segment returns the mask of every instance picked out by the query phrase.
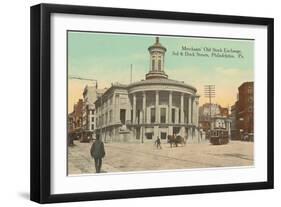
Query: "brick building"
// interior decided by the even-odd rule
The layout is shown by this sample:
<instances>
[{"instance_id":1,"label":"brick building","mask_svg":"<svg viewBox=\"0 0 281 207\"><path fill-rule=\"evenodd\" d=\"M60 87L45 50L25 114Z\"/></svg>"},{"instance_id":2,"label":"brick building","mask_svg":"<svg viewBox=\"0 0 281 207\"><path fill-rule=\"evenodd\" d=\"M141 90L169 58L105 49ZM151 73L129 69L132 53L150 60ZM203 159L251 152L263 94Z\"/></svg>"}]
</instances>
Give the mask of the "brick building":
<instances>
[{"instance_id":1,"label":"brick building","mask_svg":"<svg viewBox=\"0 0 281 207\"><path fill-rule=\"evenodd\" d=\"M253 114L254 108L254 86L253 82L245 82L239 86L238 91L238 100L236 104L236 108L237 112L236 111L237 116L237 120L236 125L237 123L237 129L239 130L241 139L252 139L254 130L254 112Z\"/></svg>"},{"instance_id":2,"label":"brick building","mask_svg":"<svg viewBox=\"0 0 281 207\"><path fill-rule=\"evenodd\" d=\"M81 99L79 99L77 103L73 106L73 113L72 111L69 115L68 113L68 138L71 144L73 139L80 139L82 134L83 128L83 100Z\"/></svg>"},{"instance_id":3,"label":"brick building","mask_svg":"<svg viewBox=\"0 0 281 207\"><path fill-rule=\"evenodd\" d=\"M231 123L231 139L234 140L239 140L241 139L239 130L237 126L237 121L238 117L237 113L238 115L237 104L237 100L234 105L231 106L231 111L230 115Z\"/></svg>"}]
</instances>

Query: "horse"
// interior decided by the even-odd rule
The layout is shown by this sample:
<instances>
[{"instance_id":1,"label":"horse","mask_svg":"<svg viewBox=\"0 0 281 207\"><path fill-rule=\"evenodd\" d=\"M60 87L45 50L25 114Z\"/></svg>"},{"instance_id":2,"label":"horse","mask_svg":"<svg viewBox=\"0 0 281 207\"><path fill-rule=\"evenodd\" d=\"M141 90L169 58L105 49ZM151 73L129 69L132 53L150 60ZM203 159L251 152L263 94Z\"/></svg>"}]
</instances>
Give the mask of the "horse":
<instances>
[{"instance_id":1,"label":"horse","mask_svg":"<svg viewBox=\"0 0 281 207\"><path fill-rule=\"evenodd\" d=\"M173 143L177 148L179 143L180 144L183 146L187 143L186 142L183 136L182 138L180 135L168 135L168 143L170 143L170 146L172 149Z\"/></svg>"},{"instance_id":2,"label":"horse","mask_svg":"<svg viewBox=\"0 0 281 207\"><path fill-rule=\"evenodd\" d=\"M182 144L180 145L185 146L186 142L185 138L179 135L178 136L177 134L176 139L177 144Z\"/></svg>"}]
</instances>

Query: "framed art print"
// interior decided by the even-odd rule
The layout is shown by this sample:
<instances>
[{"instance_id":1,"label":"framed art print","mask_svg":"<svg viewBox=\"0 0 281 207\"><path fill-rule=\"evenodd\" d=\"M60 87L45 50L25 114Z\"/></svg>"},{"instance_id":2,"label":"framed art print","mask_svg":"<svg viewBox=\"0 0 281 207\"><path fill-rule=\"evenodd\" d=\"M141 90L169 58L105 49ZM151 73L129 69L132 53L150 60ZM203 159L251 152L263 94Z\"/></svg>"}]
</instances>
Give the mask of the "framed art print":
<instances>
[{"instance_id":1,"label":"framed art print","mask_svg":"<svg viewBox=\"0 0 281 207\"><path fill-rule=\"evenodd\" d=\"M112 8L46 4L41 4L31 7L31 200L44 203L125 198L261 189L273 188L273 20L269 18L218 15Z\"/></svg>"}]
</instances>

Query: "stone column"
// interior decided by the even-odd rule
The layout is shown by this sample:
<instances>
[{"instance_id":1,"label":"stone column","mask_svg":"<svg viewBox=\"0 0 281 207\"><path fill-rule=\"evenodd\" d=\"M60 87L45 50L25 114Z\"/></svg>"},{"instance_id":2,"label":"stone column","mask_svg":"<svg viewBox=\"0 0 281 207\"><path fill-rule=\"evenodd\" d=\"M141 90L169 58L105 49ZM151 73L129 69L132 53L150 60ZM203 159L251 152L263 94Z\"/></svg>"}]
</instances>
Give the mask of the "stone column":
<instances>
[{"instance_id":1,"label":"stone column","mask_svg":"<svg viewBox=\"0 0 281 207\"><path fill-rule=\"evenodd\" d=\"M168 113L168 122L169 124L172 123L172 91L170 91L169 94L169 98Z\"/></svg>"},{"instance_id":2,"label":"stone column","mask_svg":"<svg viewBox=\"0 0 281 207\"><path fill-rule=\"evenodd\" d=\"M136 95L134 92L133 97L133 124L137 123L136 122Z\"/></svg>"},{"instance_id":3,"label":"stone column","mask_svg":"<svg viewBox=\"0 0 281 207\"><path fill-rule=\"evenodd\" d=\"M191 121L192 118L191 119L192 116L192 110L191 106L192 102L192 98L191 94L188 98L188 123L191 124L192 123L192 119Z\"/></svg>"},{"instance_id":4,"label":"stone column","mask_svg":"<svg viewBox=\"0 0 281 207\"><path fill-rule=\"evenodd\" d=\"M192 120L193 125L196 125L196 118L197 114L195 113L197 113L197 109L196 104L197 106L196 101L196 99L198 98L194 97L193 102L192 109L193 113Z\"/></svg>"},{"instance_id":5,"label":"stone column","mask_svg":"<svg viewBox=\"0 0 281 207\"><path fill-rule=\"evenodd\" d=\"M116 93L115 98L115 105L116 103L115 110L115 121L118 123L120 123L120 95L117 95Z\"/></svg>"},{"instance_id":6,"label":"stone column","mask_svg":"<svg viewBox=\"0 0 281 207\"><path fill-rule=\"evenodd\" d=\"M170 107L166 108L165 113L166 111L165 116L165 122L166 124L169 123L169 108Z\"/></svg>"},{"instance_id":7,"label":"stone column","mask_svg":"<svg viewBox=\"0 0 281 207\"><path fill-rule=\"evenodd\" d=\"M197 142L201 142L201 139L199 139L198 126L198 98L196 95L193 100L192 110L193 112L192 123L195 127L194 126L194 131L193 133L195 140L193 141Z\"/></svg>"},{"instance_id":8,"label":"stone column","mask_svg":"<svg viewBox=\"0 0 281 207\"><path fill-rule=\"evenodd\" d=\"M191 135L193 143L197 140L194 139L194 121L193 123L194 120L193 119L194 115L193 110L194 102L194 98L192 95L191 100L191 124L193 125L191 129Z\"/></svg>"},{"instance_id":9,"label":"stone column","mask_svg":"<svg viewBox=\"0 0 281 207\"><path fill-rule=\"evenodd\" d=\"M150 124L151 118L151 108L148 108L147 106L146 113L146 123L149 124Z\"/></svg>"},{"instance_id":10,"label":"stone column","mask_svg":"<svg viewBox=\"0 0 281 207\"><path fill-rule=\"evenodd\" d=\"M155 108L155 112L156 120L155 118L156 123L157 123L161 122L159 120L159 91L156 91L156 97Z\"/></svg>"},{"instance_id":11,"label":"stone column","mask_svg":"<svg viewBox=\"0 0 281 207\"><path fill-rule=\"evenodd\" d=\"M146 94L147 93L143 92L143 118L142 123L146 123Z\"/></svg>"},{"instance_id":12,"label":"stone column","mask_svg":"<svg viewBox=\"0 0 281 207\"><path fill-rule=\"evenodd\" d=\"M140 143L144 143L144 135L145 131L144 133L144 128L145 127L141 126L140 131Z\"/></svg>"},{"instance_id":13,"label":"stone column","mask_svg":"<svg viewBox=\"0 0 281 207\"><path fill-rule=\"evenodd\" d=\"M194 124L193 119L194 116L193 109L194 111L193 106L194 108L195 97L192 96L191 99L191 123Z\"/></svg>"},{"instance_id":14,"label":"stone column","mask_svg":"<svg viewBox=\"0 0 281 207\"><path fill-rule=\"evenodd\" d=\"M129 104L128 105L126 108L126 125L129 120L130 122L131 117L129 116L131 116L131 112Z\"/></svg>"},{"instance_id":15,"label":"stone column","mask_svg":"<svg viewBox=\"0 0 281 207\"><path fill-rule=\"evenodd\" d=\"M179 110L177 107L175 110L175 124L178 124L179 122Z\"/></svg>"},{"instance_id":16,"label":"stone column","mask_svg":"<svg viewBox=\"0 0 281 207\"><path fill-rule=\"evenodd\" d=\"M138 119L138 123L141 124L143 123L143 112L144 111L140 110Z\"/></svg>"},{"instance_id":17,"label":"stone column","mask_svg":"<svg viewBox=\"0 0 281 207\"><path fill-rule=\"evenodd\" d=\"M200 98L196 97L196 112L195 116L196 116L195 120L195 124L198 128L199 126L199 99Z\"/></svg>"},{"instance_id":18,"label":"stone column","mask_svg":"<svg viewBox=\"0 0 281 207\"><path fill-rule=\"evenodd\" d=\"M180 102L181 100L180 105L180 123L184 123L184 109L183 111L184 103L184 95L185 94L181 93L181 98Z\"/></svg>"}]
</instances>

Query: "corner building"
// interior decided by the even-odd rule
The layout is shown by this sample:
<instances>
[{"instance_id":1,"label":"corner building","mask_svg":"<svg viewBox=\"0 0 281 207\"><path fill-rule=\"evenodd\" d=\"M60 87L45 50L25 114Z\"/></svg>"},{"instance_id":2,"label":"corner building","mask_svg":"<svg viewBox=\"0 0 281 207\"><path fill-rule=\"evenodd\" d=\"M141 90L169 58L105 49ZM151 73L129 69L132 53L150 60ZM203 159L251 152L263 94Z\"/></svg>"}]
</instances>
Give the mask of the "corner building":
<instances>
[{"instance_id":1,"label":"corner building","mask_svg":"<svg viewBox=\"0 0 281 207\"><path fill-rule=\"evenodd\" d=\"M150 55L150 67L149 71L145 76L145 80L132 83L128 85L118 83L114 84L95 102L96 112L96 134L100 134L101 138L106 142L142 142L155 141L158 137L163 141L167 140L168 135L176 134L185 138L188 143L199 143L201 140L199 135L198 120L199 97L196 93L197 89L180 81L170 80L164 70L165 56L166 48L159 43L159 38L156 36L156 42L148 48Z\"/></svg>"}]
</instances>

